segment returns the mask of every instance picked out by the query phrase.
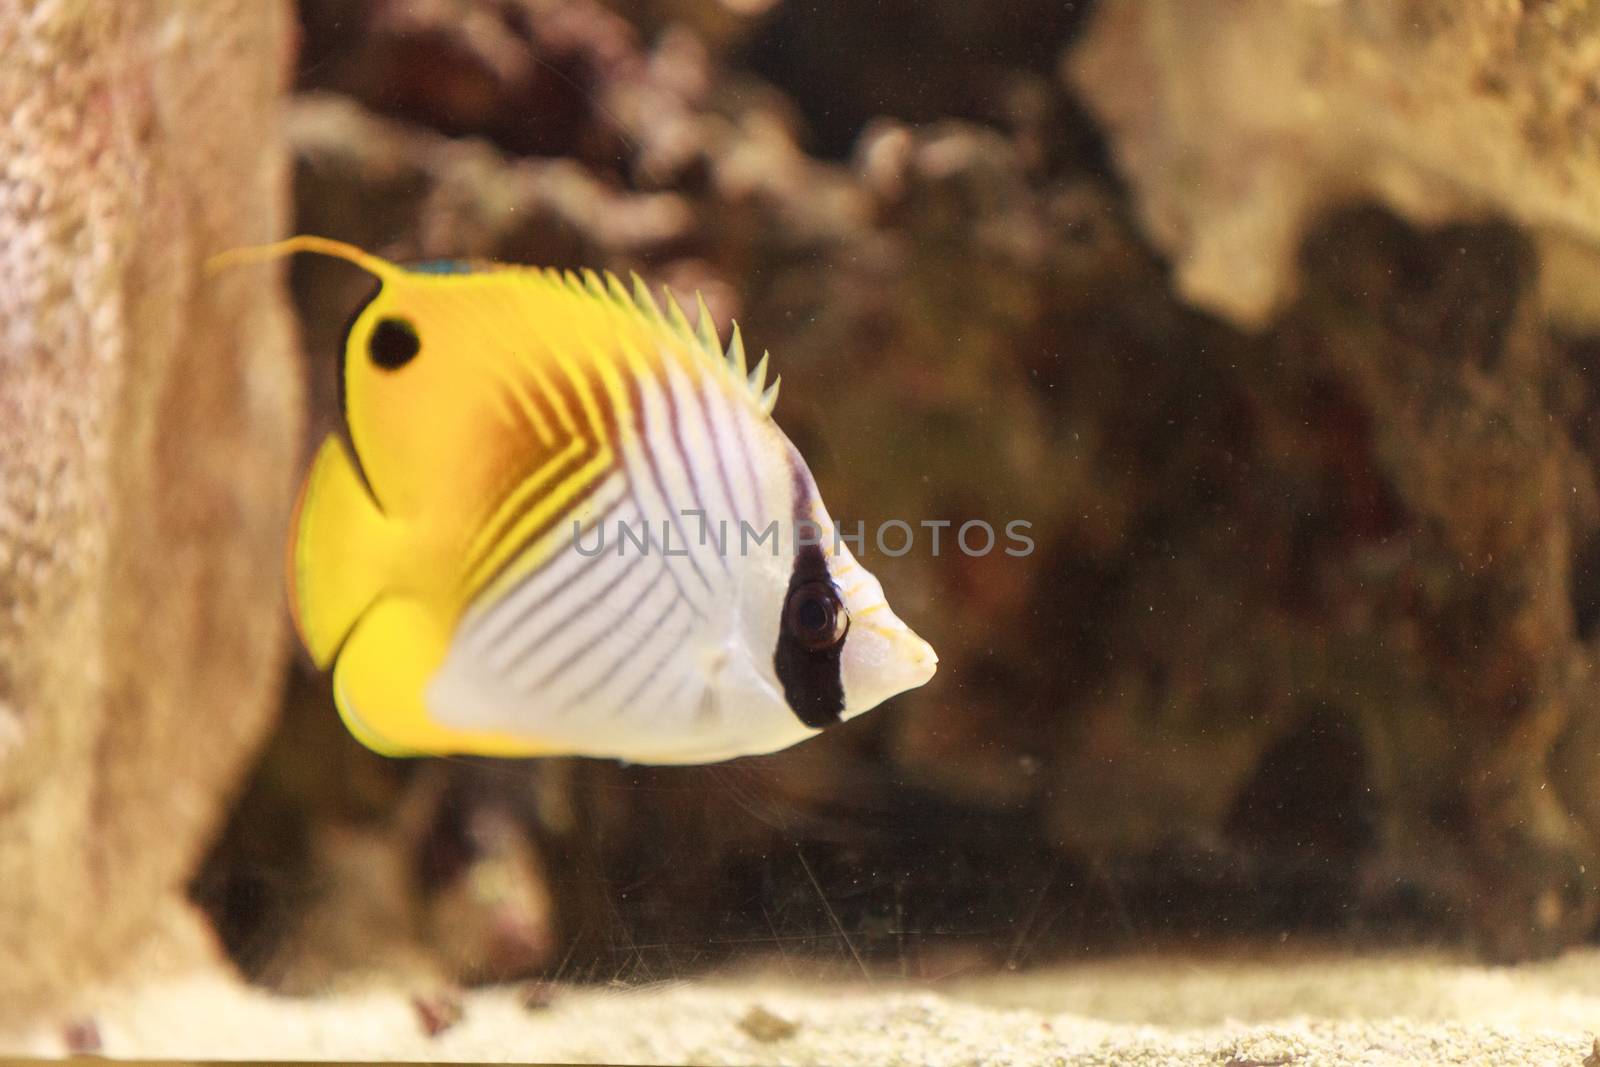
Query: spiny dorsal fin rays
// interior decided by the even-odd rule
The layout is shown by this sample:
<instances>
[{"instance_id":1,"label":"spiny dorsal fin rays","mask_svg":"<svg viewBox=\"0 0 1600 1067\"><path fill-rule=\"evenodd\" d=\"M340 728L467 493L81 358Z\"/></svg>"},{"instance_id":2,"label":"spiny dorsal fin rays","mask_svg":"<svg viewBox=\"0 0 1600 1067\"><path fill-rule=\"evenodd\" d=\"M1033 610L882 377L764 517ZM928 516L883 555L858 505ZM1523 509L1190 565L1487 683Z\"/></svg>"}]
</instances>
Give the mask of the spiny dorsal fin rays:
<instances>
[{"instance_id":1,"label":"spiny dorsal fin rays","mask_svg":"<svg viewBox=\"0 0 1600 1067\"><path fill-rule=\"evenodd\" d=\"M747 372L744 345L738 323L733 323L731 340L724 353L713 322L702 295L696 294L700 327L698 332L688 324L687 317L671 292L662 287L667 309L665 313L640 276L634 271L630 275L632 286L631 295L617 276L607 273L608 296L622 307L634 309L648 324L676 332L687 342L729 373L735 382L745 387L764 412L770 414L776 401L778 378L763 392L769 355L765 351L755 372Z\"/></svg>"},{"instance_id":2,"label":"spiny dorsal fin rays","mask_svg":"<svg viewBox=\"0 0 1600 1067\"><path fill-rule=\"evenodd\" d=\"M702 295L696 292L698 327L691 326L687 316L671 291L663 287L665 311L637 273L631 273L632 291L613 273L588 270L575 271L546 268L536 273L550 284L581 298L595 301L614 314L638 316L649 327L669 331L748 391L765 413L770 414L776 401L778 378L764 390L769 356L765 351L754 371L748 370L743 340L738 324L734 322L729 343L724 351L711 315Z\"/></svg>"},{"instance_id":3,"label":"spiny dorsal fin rays","mask_svg":"<svg viewBox=\"0 0 1600 1067\"><path fill-rule=\"evenodd\" d=\"M769 360L768 355L764 352L762 357L754 369L750 371L746 379L747 384L752 394L759 397L765 384Z\"/></svg>"},{"instance_id":4,"label":"spiny dorsal fin rays","mask_svg":"<svg viewBox=\"0 0 1600 1067\"><path fill-rule=\"evenodd\" d=\"M737 322L733 322L730 341L724 354L711 314L702 295L696 292L699 333L695 339L708 357L726 367L727 371L736 383L741 383L757 401L764 413L770 415L777 400L779 379L775 378L771 387L763 391L770 355L765 349L755 371L749 370L741 332ZM669 292L667 296L675 323L680 332L688 330L687 318Z\"/></svg>"},{"instance_id":5,"label":"spiny dorsal fin rays","mask_svg":"<svg viewBox=\"0 0 1600 1067\"><path fill-rule=\"evenodd\" d=\"M583 279L577 271L567 269L561 271L558 276L561 283L573 294L587 299L592 296Z\"/></svg>"},{"instance_id":6,"label":"spiny dorsal fin rays","mask_svg":"<svg viewBox=\"0 0 1600 1067\"><path fill-rule=\"evenodd\" d=\"M730 366L737 367L741 375L745 374L746 358L742 335L738 324L735 320L732 324L731 338L726 353L726 358ZM759 395L759 386L755 386L753 391ZM749 378L750 383L754 384L754 378ZM765 372L763 364L763 378Z\"/></svg>"},{"instance_id":7,"label":"spiny dorsal fin rays","mask_svg":"<svg viewBox=\"0 0 1600 1067\"><path fill-rule=\"evenodd\" d=\"M742 360L742 345L739 350L740 358L736 363L733 358L734 348L730 343L726 357L715 325L702 293L696 292L698 323L698 338L703 350L717 360L726 359L730 369L736 372L738 378L744 378L747 372Z\"/></svg>"},{"instance_id":8,"label":"spiny dorsal fin rays","mask_svg":"<svg viewBox=\"0 0 1600 1067\"><path fill-rule=\"evenodd\" d=\"M620 283L608 271L603 275L585 267L573 281L578 291L602 310L611 321L618 322L637 313L624 292L619 300Z\"/></svg>"},{"instance_id":9,"label":"spiny dorsal fin rays","mask_svg":"<svg viewBox=\"0 0 1600 1067\"><path fill-rule=\"evenodd\" d=\"M638 316L639 312L616 276L609 272L600 273L588 268L576 270L558 270L551 268L543 272L553 283L564 288L575 297L591 302L614 319L629 316Z\"/></svg>"},{"instance_id":10,"label":"spiny dorsal fin rays","mask_svg":"<svg viewBox=\"0 0 1600 1067\"><path fill-rule=\"evenodd\" d=\"M750 394L757 399L758 404L765 413L770 415L776 403L781 376L775 378L770 388L764 390L770 357L769 352L764 350L755 368L749 372L745 379ZM730 366L736 367L742 375L745 367L745 353L738 323L734 321L728 355Z\"/></svg>"},{"instance_id":11,"label":"spiny dorsal fin rays","mask_svg":"<svg viewBox=\"0 0 1600 1067\"><path fill-rule=\"evenodd\" d=\"M682 308L671 291L663 287L663 293L666 299L667 311L671 326L683 339L692 345L699 346L699 341Z\"/></svg>"},{"instance_id":12,"label":"spiny dorsal fin rays","mask_svg":"<svg viewBox=\"0 0 1600 1067\"><path fill-rule=\"evenodd\" d=\"M628 321L637 321L638 312L621 283L614 274L608 271L601 273L585 270L584 276L588 291L599 305L604 308L611 320L619 324Z\"/></svg>"},{"instance_id":13,"label":"spiny dorsal fin rays","mask_svg":"<svg viewBox=\"0 0 1600 1067\"><path fill-rule=\"evenodd\" d=\"M639 311L648 318L654 319L659 317L659 313L644 281L636 272L630 272L631 290L631 297L634 304Z\"/></svg>"}]
</instances>

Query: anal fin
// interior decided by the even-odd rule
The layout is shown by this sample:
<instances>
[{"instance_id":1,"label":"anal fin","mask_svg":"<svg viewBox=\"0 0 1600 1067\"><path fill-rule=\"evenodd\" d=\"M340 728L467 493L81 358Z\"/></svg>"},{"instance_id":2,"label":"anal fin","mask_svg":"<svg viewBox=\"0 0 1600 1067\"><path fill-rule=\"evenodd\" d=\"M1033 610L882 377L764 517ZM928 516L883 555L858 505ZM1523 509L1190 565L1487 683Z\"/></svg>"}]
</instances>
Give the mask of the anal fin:
<instances>
[{"instance_id":1,"label":"anal fin","mask_svg":"<svg viewBox=\"0 0 1600 1067\"><path fill-rule=\"evenodd\" d=\"M499 732L464 730L439 724L428 707L426 692L445 655L449 640L438 613L425 603L411 597L385 596L362 614L339 651L332 683L340 714L352 735L366 747L388 756L473 755L528 757L553 754L551 748L535 740Z\"/></svg>"}]
</instances>

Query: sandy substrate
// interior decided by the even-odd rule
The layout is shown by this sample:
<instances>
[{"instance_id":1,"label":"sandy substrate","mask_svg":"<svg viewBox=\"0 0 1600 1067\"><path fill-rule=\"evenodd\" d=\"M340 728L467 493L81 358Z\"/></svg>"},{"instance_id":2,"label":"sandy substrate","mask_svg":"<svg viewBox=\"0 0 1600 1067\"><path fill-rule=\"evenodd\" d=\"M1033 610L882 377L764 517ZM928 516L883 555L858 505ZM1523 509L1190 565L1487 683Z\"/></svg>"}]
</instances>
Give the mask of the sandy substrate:
<instances>
[{"instance_id":1,"label":"sandy substrate","mask_svg":"<svg viewBox=\"0 0 1600 1067\"><path fill-rule=\"evenodd\" d=\"M520 989L481 990L463 998L461 1018L430 1038L410 993L374 990L299 1001L273 996L213 974L166 978L138 989L108 989L87 998L75 1023L80 1034L89 1019L106 1055L171 1059L500 1060L676 1064L1195 1064L1272 1067L1290 1064L1585 1064L1600 1028L1600 951L1590 950L1544 964L1508 969L1488 968L1430 955L1261 957L1220 962L1169 955L1098 961L1026 973L925 984L744 974L633 990L557 988L548 1006L529 1010ZM0 1039L0 1050L28 1055L62 1055L66 1019Z\"/></svg>"}]
</instances>

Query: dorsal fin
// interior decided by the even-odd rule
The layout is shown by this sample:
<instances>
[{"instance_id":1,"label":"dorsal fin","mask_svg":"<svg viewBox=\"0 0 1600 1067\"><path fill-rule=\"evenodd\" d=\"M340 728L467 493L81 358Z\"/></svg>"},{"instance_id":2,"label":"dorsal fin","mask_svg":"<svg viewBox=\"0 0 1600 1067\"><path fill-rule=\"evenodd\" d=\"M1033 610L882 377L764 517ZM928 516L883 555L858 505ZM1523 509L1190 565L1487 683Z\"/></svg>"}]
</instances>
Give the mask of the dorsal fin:
<instances>
[{"instance_id":1,"label":"dorsal fin","mask_svg":"<svg viewBox=\"0 0 1600 1067\"><path fill-rule=\"evenodd\" d=\"M755 368L748 373L747 380L747 385L753 394L759 396L764 388L768 368L769 358L768 353L764 351L762 357ZM743 364L743 355L741 347L740 356L740 363Z\"/></svg>"},{"instance_id":2,"label":"dorsal fin","mask_svg":"<svg viewBox=\"0 0 1600 1067\"><path fill-rule=\"evenodd\" d=\"M631 287L610 271L599 274L585 270L580 276L569 272L557 276L575 291L599 299L623 314L638 317L647 328L668 331L684 343L692 352L706 360L707 369L724 375L747 394L766 413L770 414L777 395L777 379L767 386L769 356L765 351L754 370L748 369L744 344L738 324L733 324L729 341L724 348L713 318L703 297L698 291L694 295L697 319L693 326L671 290L663 289L659 301L636 272L630 275Z\"/></svg>"},{"instance_id":3,"label":"dorsal fin","mask_svg":"<svg viewBox=\"0 0 1600 1067\"><path fill-rule=\"evenodd\" d=\"M679 334L681 338L693 345L698 345L697 339L684 311L670 290L663 287L663 293L666 299L667 318L672 328Z\"/></svg>"}]
</instances>

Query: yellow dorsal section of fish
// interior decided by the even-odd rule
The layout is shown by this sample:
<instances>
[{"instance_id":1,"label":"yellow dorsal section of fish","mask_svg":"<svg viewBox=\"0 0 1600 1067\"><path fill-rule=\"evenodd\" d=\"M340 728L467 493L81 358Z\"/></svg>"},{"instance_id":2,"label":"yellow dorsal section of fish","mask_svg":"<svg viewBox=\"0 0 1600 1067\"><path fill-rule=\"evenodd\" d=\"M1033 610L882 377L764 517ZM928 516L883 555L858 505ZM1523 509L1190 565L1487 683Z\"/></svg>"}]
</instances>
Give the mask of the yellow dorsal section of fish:
<instances>
[{"instance_id":1,"label":"yellow dorsal section of fish","mask_svg":"<svg viewBox=\"0 0 1600 1067\"><path fill-rule=\"evenodd\" d=\"M626 315L634 316L645 329L669 331L750 392L763 411L770 414L776 403L782 376L775 377L769 387L766 381L771 354L764 350L754 369L749 367L739 324L732 321L729 343L724 348L702 295L696 293L697 325L693 327L673 294L663 286L659 303L638 274L631 274L632 292L611 271L561 271L481 260L443 261L410 268L387 261L347 243L309 235L301 235L268 245L236 249L214 257L208 266L212 272L237 265L270 260L300 252L315 253L346 260L385 280L397 274L426 277L433 281L476 282L487 272L504 272L523 282L535 279L602 302Z\"/></svg>"},{"instance_id":2,"label":"yellow dorsal section of fish","mask_svg":"<svg viewBox=\"0 0 1600 1067\"><path fill-rule=\"evenodd\" d=\"M767 384L768 354L750 370L737 323L724 348L702 298L697 329L669 292L659 304L636 274L630 292L616 276L484 263L454 263L407 269L340 242L303 235L273 245L230 253L221 262L257 260L305 250L345 259L376 275L382 288L352 322L341 377L344 411L358 466L383 512L404 517L424 505L451 508L474 533L466 550L448 530L438 529L419 549L439 563L422 570L450 579L471 594L498 575L541 518L563 511L558 479L580 490L584 469L568 470L581 459L594 472L610 464L618 400L606 369L651 372L666 355L688 356L771 414L781 380ZM405 376L383 373L386 362L408 364ZM496 514L477 515L487 500L496 503ZM434 359L414 359L425 346Z\"/></svg>"}]
</instances>

